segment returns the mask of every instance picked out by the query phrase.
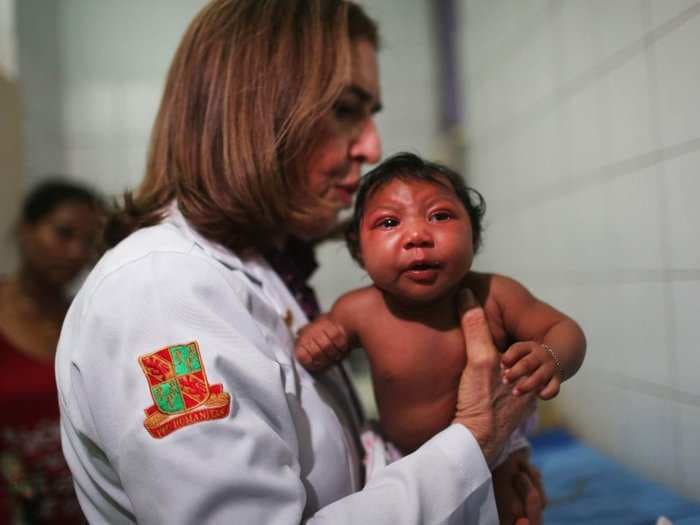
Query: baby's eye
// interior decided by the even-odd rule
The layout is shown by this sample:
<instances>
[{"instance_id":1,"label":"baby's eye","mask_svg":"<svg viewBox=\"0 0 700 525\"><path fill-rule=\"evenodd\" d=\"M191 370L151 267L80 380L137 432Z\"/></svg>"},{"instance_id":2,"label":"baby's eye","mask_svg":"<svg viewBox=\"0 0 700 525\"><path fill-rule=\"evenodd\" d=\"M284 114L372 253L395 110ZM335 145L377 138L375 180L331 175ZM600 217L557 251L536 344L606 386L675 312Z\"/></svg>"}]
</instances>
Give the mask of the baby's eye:
<instances>
[{"instance_id":1,"label":"baby's eye","mask_svg":"<svg viewBox=\"0 0 700 525\"><path fill-rule=\"evenodd\" d=\"M432 221L439 222L450 220L453 216L450 212L444 211L439 211L432 214L431 214L430 218Z\"/></svg>"},{"instance_id":2,"label":"baby's eye","mask_svg":"<svg viewBox=\"0 0 700 525\"><path fill-rule=\"evenodd\" d=\"M384 218L379 221L378 220L377 226L378 226L384 229L389 229L398 226L399 222L397 219L391 218Z\"/></svg>"}]
</instances>

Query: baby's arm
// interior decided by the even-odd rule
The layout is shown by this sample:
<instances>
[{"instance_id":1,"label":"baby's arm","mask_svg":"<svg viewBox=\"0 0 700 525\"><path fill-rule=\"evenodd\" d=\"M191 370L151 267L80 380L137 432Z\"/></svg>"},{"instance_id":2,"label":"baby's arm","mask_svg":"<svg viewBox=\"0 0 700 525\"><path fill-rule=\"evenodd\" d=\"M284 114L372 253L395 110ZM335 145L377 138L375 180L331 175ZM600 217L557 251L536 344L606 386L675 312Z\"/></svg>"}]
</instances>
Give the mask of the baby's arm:
<instances>
[{"instance_id":1,"label":"baby's arm","mask_svg":"<svg viewBox=\"0 0 700 525\"><path fill-rule=\"evenodd\" d=\"M362 290L346 293L339 298L328 313L321 315L300 330L295 346L295 355L298 361L307 369L313 371L321 371L333 363L342 360L349 351L357 345L357 336L354 326L354 314Z\"/></svg>"},{"instance_id":2,"label":"baby's arm","mask_svg":"<svg viewBox=\"0 0 700 525\"><path fill-rule=\"evenodd\" d=\"M513 393L516 395L532 391L536 391L541 399L549 399L557 395L561 383L575 374L581 365L585 354L586 342L584 333L575 321L532 295L523 285L512 279L498 275L493 275L490 293L499 306L506 331L517 342L511 346L502 357L504 382L515 383Z\"/></svg>"}]
</instances>

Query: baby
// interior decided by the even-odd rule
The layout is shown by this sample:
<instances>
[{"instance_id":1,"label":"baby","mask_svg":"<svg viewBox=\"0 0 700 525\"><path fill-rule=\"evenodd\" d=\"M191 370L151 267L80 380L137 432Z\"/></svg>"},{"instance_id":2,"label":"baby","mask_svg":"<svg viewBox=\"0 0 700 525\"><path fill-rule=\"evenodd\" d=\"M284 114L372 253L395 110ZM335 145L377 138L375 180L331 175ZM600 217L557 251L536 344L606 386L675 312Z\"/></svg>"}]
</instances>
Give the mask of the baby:
<instances>
[{"instance_id":1,"label":"baby","mask_svg":"<svg viewBox=\"0 0 700 525\"><path fill-rule=\"evenodd\" d=\"M344 357L349 349L362 346L368 355L382 433L406 455L453 422L460 376L466 363L465 345L457 313L457 297L460 289L470 288L484 308L494 342L502 353L502 381L512 384L514 396L533 391L543 400L557 396L561 382L573 375L581 365L586 347L584 334L575 321L532 295L522 284L506 276L471 271L472 260L481 240L481 221L485 206L481 194L467 187L459 175L445 167L406 153L393 156L364 176L357 197L353 218L346 234L350 253L366 271L374 284L340 296L330 311L300 331L295 351L299 362L314 372Z\"/></svg>"}]
</instances>

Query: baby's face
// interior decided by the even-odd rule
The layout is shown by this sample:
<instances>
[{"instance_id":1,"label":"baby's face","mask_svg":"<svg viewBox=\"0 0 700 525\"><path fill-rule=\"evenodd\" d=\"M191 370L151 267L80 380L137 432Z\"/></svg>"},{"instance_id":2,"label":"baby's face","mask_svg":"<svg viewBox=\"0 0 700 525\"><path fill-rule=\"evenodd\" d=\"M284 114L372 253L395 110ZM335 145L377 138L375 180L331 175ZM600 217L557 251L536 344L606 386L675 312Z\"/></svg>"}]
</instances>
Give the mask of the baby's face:
<instances>
[{"instance_id":1,"label":"baby's face","mask_svg":"<svg viewBox=\"0 0 700 525\"><path fill-rule=\"evenodd\" d=\"M368 199L359 232L360 248L364 267L373 281L380 289L404 300L423 303L439 299L452 292L470 269L473 258L473 252L471 223L466 209L450 186L427 181L394 179L379 189Z\"/></svg>"}]
</instances>

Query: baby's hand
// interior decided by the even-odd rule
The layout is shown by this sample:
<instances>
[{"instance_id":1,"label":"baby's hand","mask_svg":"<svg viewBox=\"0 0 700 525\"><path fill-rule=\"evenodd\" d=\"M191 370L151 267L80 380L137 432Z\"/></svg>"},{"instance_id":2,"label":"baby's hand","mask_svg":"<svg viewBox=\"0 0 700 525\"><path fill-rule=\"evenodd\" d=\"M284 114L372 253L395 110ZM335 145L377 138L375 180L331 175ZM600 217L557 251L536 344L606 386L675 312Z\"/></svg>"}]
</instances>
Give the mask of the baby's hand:
<instances>
[{"instance_id":1,"label":"baby's hand","mask_svg":"<svg viewBox=\"0 0 700 525\"><path fill-rule=\"evenodd\" d=\"M557 396L562 379L560 371L552 355L540 343L532 341L514 343L502 356L502 377L504 383L516 383L512 394L517 395L535 391L542 400L550 399Z\"/></svg>"},{"instance_id":2,"label":"baby's hand","mask_svg":"<svg viewBox=\"0 0 700 525\"><path fill-rule=\"evenodd\" d=\"M295 354L298 361L306 368L311 371L319 371L326 368L331 364L342 359L349 349L348 338L343 327L324 314L304 327L299 331L295 347Z\"/></svg>"}]
</instances>

